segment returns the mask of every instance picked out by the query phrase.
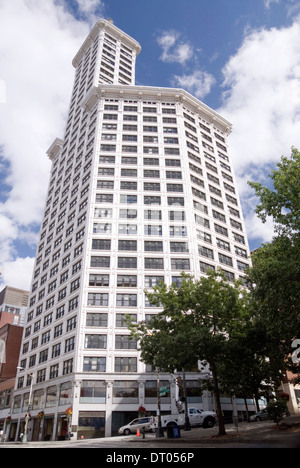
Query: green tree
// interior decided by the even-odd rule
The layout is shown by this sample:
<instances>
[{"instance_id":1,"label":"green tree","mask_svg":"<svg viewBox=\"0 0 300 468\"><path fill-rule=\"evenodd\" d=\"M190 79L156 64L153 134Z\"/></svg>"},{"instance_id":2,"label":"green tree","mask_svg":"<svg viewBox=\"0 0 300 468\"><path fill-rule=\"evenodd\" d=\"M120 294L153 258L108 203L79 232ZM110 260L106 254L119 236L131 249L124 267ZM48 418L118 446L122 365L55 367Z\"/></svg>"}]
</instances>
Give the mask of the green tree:
<instances>
[{"instance_id":1,"label":"green tree","mask_svg":"<svg viewBox=\"0 0 300 468\"><path fill-rule=\"evenodd\" d=\"M249 182L249 184L255 191L260 200L256 212L264 223L268 216L272 217L275 225L274 237L272 241L264 245L252 255L252 267L249 273L249 281L253 303L256 309L256 316L266 328L270 358L274 364L273 371L277 366L284 370L283 362L288 363L287 359L292 350L291 346L292 340L300 336L300 154L297 149L292 148L291 158L282 157L275 170L271 171L270 177L272 181L272 187L268 188L259 183Z\"/></svg>"},{"instance_id":2,"label":"green tree","mask_svg":"<svg viewBox=\"0 0 300 468\"><path fill-rule=\"evenodd\" d=\"M266 222L267 216L271 216L275 224L275 231L282 235L282 233L293 236L300 232L300 153L296 148L292 148L291 158L281 156L281 162L277 163L278 170L272 170L269 176L272 181L273 188L264 187L261 183L253 182L247 182L255 191L261 202L257 207L256 212L262 221Z\"/></svg>"},{"instance_id":3,"label":"green tree","mask_svg":"<svg viewBox=\"0 0 300 468\"><path fill-rule=\"evenodd\" d=\"M139 339L142 361L170 370L187 368L195 364L197 360L208 362L212 375L213 389L219 425L219 435L226 435L220 401L220 394L218 378L218 363L227 361L226 350L232 336L237 337L241 332L246 315L245 298L246 293L239 283L231 285L220 272L209 271L207 276L196 280L189 276L183 274L181 287L161 285L156 287L152 293L147 293L150 303L161 306L164 310L147 323L129 325L133 335Z\"/></svg>"},{"instance_id":4,"label":"green tree","mask_svg":"<svg viewBox=\"0 0 300 468\"><path fill-rule=\"evenodd\" d=\"M287 408L286 401L282 400L278 399L280 400L273 400L268 403L267 408L267 412L268 416L277 424L277 427L279 423L283 418L283 416L287 410Z\"/></svg>"}]
</instances>

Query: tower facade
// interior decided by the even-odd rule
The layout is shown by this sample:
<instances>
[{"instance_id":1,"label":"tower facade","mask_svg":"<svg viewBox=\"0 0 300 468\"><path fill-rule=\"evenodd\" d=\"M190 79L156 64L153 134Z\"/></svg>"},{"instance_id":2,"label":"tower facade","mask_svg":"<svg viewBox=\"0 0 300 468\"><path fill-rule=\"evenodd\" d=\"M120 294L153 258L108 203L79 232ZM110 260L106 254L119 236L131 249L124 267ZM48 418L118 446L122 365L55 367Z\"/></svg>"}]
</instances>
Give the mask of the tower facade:
<instances>
[{"instance_id":1,"label":"tower facade","mask_svg":"<svg viewBox=\"0 0 300 468\"><path fill-rule=\"evenodd\" d=\"M64 139L56 139L48 150L48 156L52 162L51 175L34 268L28 311L24 331L12 416L16 434L22 432L29 402L31 436L32 440L64 438L69 427L75 437L97 437L114 434L121 425L136 417L140 405L155 415L156 407L156 373L140 361L136 342L130 339L124 316L129 313L137 321L144 320L161 310L148 304L144 290L149 290L160 281L170 284L180 281L182 270L197 277L206 273L207 269L221 267L230 281L242 276L248 263L249 251L239 198L230 161L227 138L231 130L231 124L200 101L181 89L135 86L135 60L140 50L139 44L108 21L102 20L96 24L73 61L76 72L67 125ZM199 394L199 372L186 375L190 402L199 408L210 409L210 396ZM172 375L162 374L160 383L171 391L162 399L162 411L175 410L176 386Z\"/></svg>"}]
</instances>

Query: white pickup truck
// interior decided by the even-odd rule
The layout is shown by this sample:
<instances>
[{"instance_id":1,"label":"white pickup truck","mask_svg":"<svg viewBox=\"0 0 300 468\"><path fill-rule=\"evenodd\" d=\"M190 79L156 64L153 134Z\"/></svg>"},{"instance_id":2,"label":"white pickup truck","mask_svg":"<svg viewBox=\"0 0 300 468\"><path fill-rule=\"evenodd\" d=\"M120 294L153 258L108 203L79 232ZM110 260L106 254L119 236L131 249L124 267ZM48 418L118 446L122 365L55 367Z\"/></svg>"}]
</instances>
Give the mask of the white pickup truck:
<instances>
[{"instance_id":1,"label":"white pickup truck","mask_svg":"<svg viewBox=\"0 0 300 468\"><path fill-rule=\"evenodd\" d=\"M210 428L215 426L216 420L216 413L212 411L206 411L200 410L196 408L188 408L189 416L189 421L191 426L201 426L204 428ZM161 422L162 428L177 425L181 427L185 426L185 415L184 410L176 414L161 415ZM155 431L158 425L158 418L157 416L152 420L151 429L153 431Z\"/></svg>"}]
</instances>

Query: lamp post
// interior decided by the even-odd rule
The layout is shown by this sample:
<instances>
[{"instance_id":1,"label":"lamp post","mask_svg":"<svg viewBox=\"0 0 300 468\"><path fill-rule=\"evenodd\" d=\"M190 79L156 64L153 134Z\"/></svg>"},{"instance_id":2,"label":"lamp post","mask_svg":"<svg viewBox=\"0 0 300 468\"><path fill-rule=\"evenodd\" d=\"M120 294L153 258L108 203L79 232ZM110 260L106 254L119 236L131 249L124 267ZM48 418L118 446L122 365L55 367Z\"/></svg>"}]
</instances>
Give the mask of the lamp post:
<instances>
[{"instance_id":1,"label":"lamp post","mask_svg":"<svg viewBox=\"0 0 300 468\"><path fill-rule=\"evenodd\" d=\"M183 367L182 371L183 375L183 388L184 394L185 412L185 423L184 430L186 431L191 430L191 427L189 419L189 415L187 398L186 383L185 374L185 370Z\"/></svg>"},{"instance_id":2,"label":"lamp post","mask_svg":"<svg viewBox=\"0 0 300 468\"><path fill-rule=\"evenodd\" d=\"M25 416L25 421L24 432L22 440L23 443L27 443L28 431L29 413L30 411L32 399L33 383L35 374L33 373L29 373L29 374L31 378L30 389L28 403L27 412ZM20 370L25 370L25 368L21 367L16 367Z\"/></svg>"},{"instance_id":3,"label":"lamp post","mask_svg":"<svg viewBox=\"0 0 300 468\"><path fill-rule=\"evenodd\" d=\"M156 370L157 374L157 405L158 407L157 411L158 425L156 432L156 436L157 438L162 437L164 437L164 433L162 428L161 419L161 409L160 390L160 384L159 373L159 369L157 366Z\"/></svg>"}]
</instances>

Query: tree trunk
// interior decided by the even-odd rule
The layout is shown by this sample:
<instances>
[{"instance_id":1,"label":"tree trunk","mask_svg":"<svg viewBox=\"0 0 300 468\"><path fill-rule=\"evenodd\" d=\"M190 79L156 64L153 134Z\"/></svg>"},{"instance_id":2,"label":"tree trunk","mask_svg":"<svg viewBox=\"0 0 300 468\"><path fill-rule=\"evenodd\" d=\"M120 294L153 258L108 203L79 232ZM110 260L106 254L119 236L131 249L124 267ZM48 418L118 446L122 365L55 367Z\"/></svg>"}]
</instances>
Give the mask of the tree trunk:
<instances>
[{"instance_id":1,"label":"tree trunk","mask_svg":"<svg viewBox=\"0 0 300 468\"><path fill-rule=\"evenodd\" d=\"M215 363L212 359L209 363L212 374L214 393L216 408L217 417L218 419L219 431L218 435L221 436L226 435L226 431L225 428L223 415L221 407L219 390Z\"/></svg>"}]
</instances>

